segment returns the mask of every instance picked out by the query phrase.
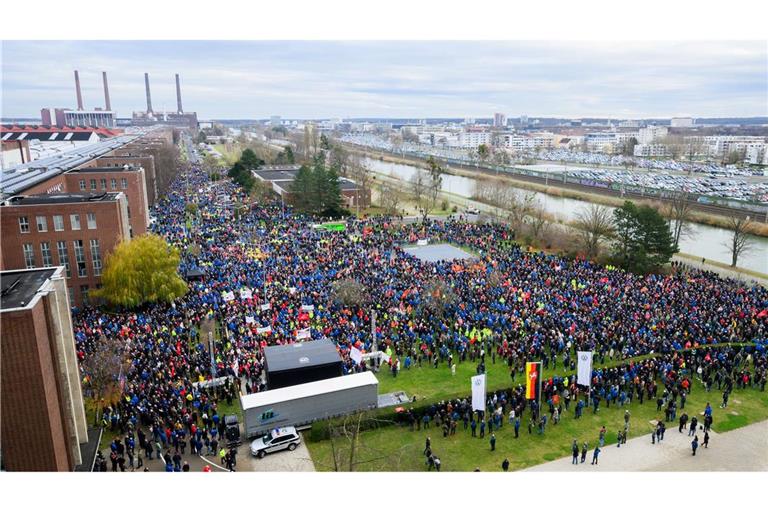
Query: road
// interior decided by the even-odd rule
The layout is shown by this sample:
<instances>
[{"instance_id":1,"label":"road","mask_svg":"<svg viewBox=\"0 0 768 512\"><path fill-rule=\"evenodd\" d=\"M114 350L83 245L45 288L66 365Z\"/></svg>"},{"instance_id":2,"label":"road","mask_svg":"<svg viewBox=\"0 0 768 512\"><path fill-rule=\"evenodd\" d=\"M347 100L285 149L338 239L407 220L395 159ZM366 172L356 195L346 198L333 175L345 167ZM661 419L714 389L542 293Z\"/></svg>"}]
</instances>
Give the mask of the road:
<instances>
[{"instance_id":1,"label":"road","mask_svg":"<svg viewBox=\"0 0 768 512\"><path fill-rule=\"evenodd\" d=\"M573 465L568 457L529 468L524 471L568 471L591 472L624 471L768 471L768 421L764 421L721 434L711 431L708 449L700 446L695 456L692 455L691 440L686 431L679 433L676 426L670 424L661 443L652 444L650 434L628 440L620 449L613 445L604 447L601 452L598 465L591 465L593 446L590 446L585 464ZM698 430L699 441L703 441L703 432Z\"/></svg>"},{"instance_id":2,"label":"road","mask_svg":"<svg viewBox=\"0 0 768 512\"><path fill-rule=\"evenodd\" d=\"M270 454L262 459L252 456L249 450L250 443L246 441L238 447L236 471L256 472L275 471L314 472L315 468L306 444L302 442L293 452L287 450ZM191 455L188 448L182 458L182 464L186 461L190 466L190 472L201 472L206 465L210 466L212 472L228 472L217 455L205 455L201 456ZM165 463L155 457L152 461L144 460L144 464L152 472L165 472Z\"/></svg>"}]
</instances>

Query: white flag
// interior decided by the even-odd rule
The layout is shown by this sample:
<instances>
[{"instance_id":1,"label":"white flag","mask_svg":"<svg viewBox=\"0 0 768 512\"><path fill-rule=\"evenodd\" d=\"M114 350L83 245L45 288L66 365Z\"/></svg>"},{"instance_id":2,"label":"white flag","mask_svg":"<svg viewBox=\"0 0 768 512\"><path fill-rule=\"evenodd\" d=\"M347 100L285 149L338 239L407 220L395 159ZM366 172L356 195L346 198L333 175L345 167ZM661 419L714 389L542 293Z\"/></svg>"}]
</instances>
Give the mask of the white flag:
<instances>
[{"instance_id":1,"label":"white flag","mask_svg":"<svg viewBox=\"0 0 768 512\"><path fill-rule=\"evenodd\" d=\"M309 338L311 337L310 328L305 328L307 329L302 329L297 332L296 339L299 340Z\"/></svg>"},{"instance_id":2,"label":"white flag","mask_svg":"<svg viewBox=\"0 0 768 512\"><path fill-rule=\"evenodd\" d=\"M225 301L232 301L235 299L234 292L230 291L222 293L222 296Z\"/></svg>"},{"instance_id":3,"label":"white flag","mask_svg":"<svg viewBox=\"0 0 768 512\"><path fill-rule=\"evenodd\" d=\"M296 287L289 287L289 291L292 295L293 294L296 292Z\"/></svg>"},{"instance_id":4,"label":"white flag","mask_svg":"<svg viewBox=\"0 0 768 512\"><path fill-rule=\"evenodd\" d=\"M255 322L255 318L252 316L246 316L245 318L245 322L248 324L254 324Z\"/></svg>"},{"instance_id":5,"label":"white flag","mask_svg":"<svg viewBox=\"0 0 768 512\"><path fill-rule=\"evenodd\" d=\"M472 407L474 411L485 411L486 385L486 374L481 374L471 377L472 399Z\"/></svg>"},{"instance_id":6,"label":"white flag","mask_svg":"<svg viewBox=\"0 0 768 512\"><path fill-rule=\"evenodd\" d=\"M252 292L251 290L247 288L243 288L240 292L240 298L243 299L251 299L252 297Z\"/></svg>"},{"instance_id":7,"label":"white flag","mask_svg":"<svg viewBox=\"0 0 768 512\"><path fill-rule=\"evenodd\" d=\"M239 373L239 360L236 358L231 367L232 368L235 375L237 377Z\"/></svg>"},{"instance_id":8,"label":"white flag","mask_svg":"<svg viewBox=\"0 0 768 512\"><path fill-rule=\"evenodd\" d=\"M266 303L261 305L261 311L267 311L271 309L271 305L270 303Z\"/></svg>"},{"instance_id":9,"label":"white flag","mask_svg":"<svg viewBox=\"0 0 768 512\"><path fill-rule=\"evenodd\" d=\"M302 305L301 308L302 311L311 312L315 311L314 310L314 305Z\"/></svg>"},{"instance_id":10,"label":"white flag","mask_svg":"<svg viewBox=\"0 0 768 512\"><path fill-rule=\"evenodd\" d=\"M270 333L272 331L271 326L267 326L265 327L261 327L257 328L257 333L260 334Z\"/></svg>"},{"instance_id":11,"label":"white flag","mask_svg":"<svg viewBox=\"0 0 768 512\"><path fill-rule=\"evenodd\" d=\"M351 347L350 352L350 357L355 363L359 365L362 361L363 355L361 351L355 347Z\"/></svg>"},{"instance_id":12,"label":"white flag","mask_svg":"<svg viewBox=\"0 0 768 512\"><path fill-rule=\"evenodd\" d=\"M591 386L592 360L592 351L577 351L578 362L577 379L577 384L587 386Z\"/></svg>"}]
</instances>

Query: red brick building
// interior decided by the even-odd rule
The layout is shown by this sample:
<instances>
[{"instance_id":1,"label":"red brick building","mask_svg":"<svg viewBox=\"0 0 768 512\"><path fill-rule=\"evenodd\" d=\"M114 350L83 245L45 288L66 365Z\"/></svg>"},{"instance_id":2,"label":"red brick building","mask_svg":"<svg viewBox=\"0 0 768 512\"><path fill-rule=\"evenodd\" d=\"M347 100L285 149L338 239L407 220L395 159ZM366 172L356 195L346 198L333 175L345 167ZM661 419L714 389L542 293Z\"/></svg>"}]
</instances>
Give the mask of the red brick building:
<instances>
[{"instance_id":1,"label":"red brick building","mask_svg":"<svg viewBox=\"0 0 768 512\"><path fill-rule=\"evenodd\" d=\"M0 370L0 442L3 469L10 471L70 471L83 462L82 445L89 441L74 339L63 268L53 268L0 272L0 285L2 292L0 303L0 348L2 355Z\"/></svg>"},{"instance_id":2,"label":"red brick building","mask_svg":"<svg viewBox=\"0 0 768 512\"><path fill-rule=\"evenodd\" d=\"M66 271L68 294L73 305L80 305L87 301L89 291L100 286L105 257L122 241L130 239L130 227L126 194L122 191L94 194L48 194L25 196L14 196L4 201L0 206L0 229L3 233L0 269L29 269L38 267L64 266Z\"/></svg>"}]
</instances>

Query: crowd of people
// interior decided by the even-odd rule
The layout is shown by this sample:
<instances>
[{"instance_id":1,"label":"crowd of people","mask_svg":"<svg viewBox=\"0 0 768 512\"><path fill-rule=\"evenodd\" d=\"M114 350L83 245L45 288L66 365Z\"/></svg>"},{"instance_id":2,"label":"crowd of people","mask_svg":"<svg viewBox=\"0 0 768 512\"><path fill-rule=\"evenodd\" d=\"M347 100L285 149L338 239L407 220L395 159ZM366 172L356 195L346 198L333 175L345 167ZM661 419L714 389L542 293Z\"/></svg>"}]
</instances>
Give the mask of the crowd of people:
<instances>
[{"instance_id":1,"label":"crowd of people","mask_svg":"<svg viewBox=\"0 0 768 512\"><path fill-rule=\"evenodd\" d=\"M696 373L709 387L765 386L767 365L764 353L706 346L726 342L756 342L768 339L768 290L720 278L714 274L695 270L641 276L586 261L521 250L508 226L472 223L460 218L411 224L387 217L348 220L346 231L325 231L312 227L317 221L282 207L280 202L251 204L240 188L226 180L214 181L194 165L153 208L153 230L181 251L180 274L190 277L188 294L172 302L116 312L87 306L72 317L79 359L86 360L105 339L117 339L124 347L127 364L113 399L106 402L103 422L131 453L183 459L186 445L193 455L225 447L222 407L244 394L263 390L263 347L325 337L335 341L348 373L368 370L366 361L358 364L350 358L350 349L387 349L394 367L426 364L447 369L456 364L477 364L482 371L487 359L505 361L513 378L528 360L542 360L545 368L562 369L564 378L552 378L544 384L541 408L544 417L531 417L529 431L542 429L564 410L620 406L631 400L650 400L658 395L657 380L664 382L663 399L677 401ZM507 411L514 411L513 424L517 430L527 404L519 387L490 397L493 412L485 418L468 418L466 402L435 403L423 417L409 419L413 427L434 421L455 434L457 422L477 423L481 436L503 426ZM594 371L591 405L574 385L575 350L594 350L596 368L607 360L654 354L650 360ZM466 246L479 255L475 260L424 262L404 252L401 246L425 239ZM366 290L361 300L344 304L334 292L335 281L354 280ZM221 386L199 385L216 377L228 377ZM452 293L434 295L440 285ZM198 206L194 214L186 206L192 202ZM209 345L208 332L217 332Z\"/></svg>"}]
</instances>

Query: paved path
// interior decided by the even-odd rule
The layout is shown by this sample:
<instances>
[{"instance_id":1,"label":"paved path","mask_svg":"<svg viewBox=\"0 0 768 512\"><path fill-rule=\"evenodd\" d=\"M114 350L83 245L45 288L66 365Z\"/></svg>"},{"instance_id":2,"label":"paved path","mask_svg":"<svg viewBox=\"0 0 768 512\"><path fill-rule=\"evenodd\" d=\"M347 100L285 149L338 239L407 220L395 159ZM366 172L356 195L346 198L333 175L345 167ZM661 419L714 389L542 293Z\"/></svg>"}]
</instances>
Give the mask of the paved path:
<instances>
[{"instance_id":1,"label":"paved path","mask_svg":"<svg viewBox=\"0 0 768 512\"><path fill-rule=\"evenodd\" d=\"M706 262L702 264L700 258L695 256L678 254L672 257L673 261L678 261L690 266L700 269L717 273L724 278L732 278L750 284L755 282L764 287L768 287L768 278L761 277L756 275L744 272L739 268L732 269L710 264Z\"/></svg>"},{"instance_id":2,"label":"paved path","mask_svg":"<svg viewBox=\"0 0 768 512\"><path fill-rule=\"evenodd\" d=\"M690 443L693 437L688 437L687 432L678 433L677 426L666 430L664 440L659 444L651 444L650 434L628 440L626 444L618 448L614 445L604 447L601 452L598 465L591 465L593 446L590 446L585 464L571 465L571 456L529 468L524 471L583 471L587 472L600 471L768 471L768 421L764 421L721 434L710 432L709 448L699 447L696 456L692 456ZM699 430L699 441L703 441L703 432Z\"/></svg>"}]
</instances>

